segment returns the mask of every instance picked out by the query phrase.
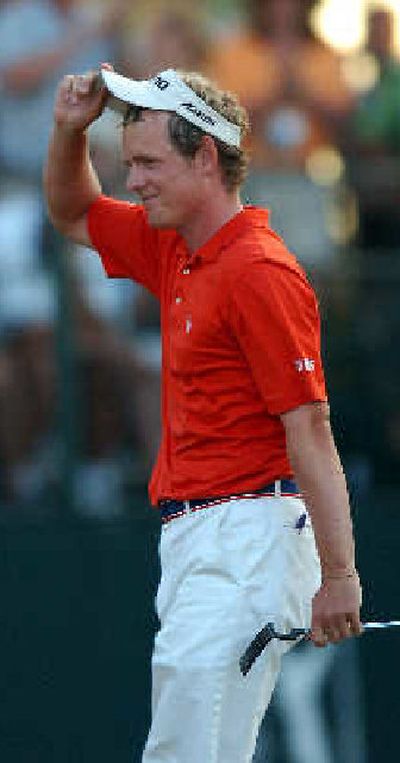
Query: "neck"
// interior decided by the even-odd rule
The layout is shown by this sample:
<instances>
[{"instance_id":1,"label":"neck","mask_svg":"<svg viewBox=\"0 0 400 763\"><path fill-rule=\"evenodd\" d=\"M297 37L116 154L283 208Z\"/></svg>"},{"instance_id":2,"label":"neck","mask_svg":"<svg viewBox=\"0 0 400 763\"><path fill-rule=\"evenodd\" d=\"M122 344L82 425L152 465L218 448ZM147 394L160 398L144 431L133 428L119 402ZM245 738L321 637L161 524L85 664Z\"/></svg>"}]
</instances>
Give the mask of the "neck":
<instances>
[{"instance_id":1,"label":"neck","mask_svg":"<svg viewBox=\"0 0 400 763\"><path fill-rule=\"evenodd\" d=\"M190 253L194 252L209 240L224 225L239 212L243 209L238 192L235 193L222 199L217 199L207 200L201 208L196 210L196 216L190 219L186 225L185 223L178 229L178 233L184 238Z\"/></svg>"}]
</instances>

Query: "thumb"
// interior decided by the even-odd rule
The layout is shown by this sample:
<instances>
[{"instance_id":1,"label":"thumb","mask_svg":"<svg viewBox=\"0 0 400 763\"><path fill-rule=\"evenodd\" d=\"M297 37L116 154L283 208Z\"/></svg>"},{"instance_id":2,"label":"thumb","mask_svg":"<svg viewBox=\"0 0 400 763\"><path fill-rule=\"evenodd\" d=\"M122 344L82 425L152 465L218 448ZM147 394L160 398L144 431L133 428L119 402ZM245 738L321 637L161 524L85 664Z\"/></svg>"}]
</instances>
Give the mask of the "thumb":
<instances>
[{"instance_id":1,"label":"thumb","mask_svg":"<svg viewBox=\"0 0 400 763\"><path fill-rule=\"evenodd\" d=\"M107 62L102 62L100 68L109 71L114 71L114 69L113 65Z\"/></svg>"}]
</instances>

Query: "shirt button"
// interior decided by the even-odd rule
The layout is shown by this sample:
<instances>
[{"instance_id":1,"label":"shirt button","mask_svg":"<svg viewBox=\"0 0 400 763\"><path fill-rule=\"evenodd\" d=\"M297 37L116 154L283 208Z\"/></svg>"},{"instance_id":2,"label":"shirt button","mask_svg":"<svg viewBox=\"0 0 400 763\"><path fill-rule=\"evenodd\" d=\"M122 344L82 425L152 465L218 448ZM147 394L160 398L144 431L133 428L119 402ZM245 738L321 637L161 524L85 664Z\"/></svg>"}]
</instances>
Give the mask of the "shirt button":
<instances>
[{"instance_id":1,"label":"shirt button","mask_svg":"<svg viewBox=\"0 0 400 763\"><path fill-rule=\"evenodd\" d=\"M186 275L190 274L190 268L184 268L182 271L183 274Z\"/></svg>"},{"instance_id":2,"label":"shirt button","mask_svg":"<svg viewBox=\"0 0 400 763\"><path fill-rule=\"evenodd\" d=\"M175 299L176 304L178 304L182 303L182 297L178 296Z\"/></svg>"}]
</instances>

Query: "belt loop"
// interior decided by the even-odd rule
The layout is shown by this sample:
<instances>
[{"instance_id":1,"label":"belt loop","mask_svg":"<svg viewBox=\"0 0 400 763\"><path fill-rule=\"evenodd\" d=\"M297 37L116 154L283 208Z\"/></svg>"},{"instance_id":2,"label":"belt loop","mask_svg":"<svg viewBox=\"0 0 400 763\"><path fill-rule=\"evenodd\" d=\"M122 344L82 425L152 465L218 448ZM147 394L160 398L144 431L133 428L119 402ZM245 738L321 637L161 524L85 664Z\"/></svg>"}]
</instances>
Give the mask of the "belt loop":
<instances>
[{"instance_id":1,"label":"belt loop","mask_svg":"<svg viewBox=\"0 0 400 763\"><path fill-rule=\"evenodd\" d=\"M189 500L185 500L183 501L186 513L187 514L189 514L191 510L190 503L190 501Z\"/></svg>"},{"instance_id":2,"label":"belt loop","mask_svg":"<svg viewBox=\"0 0 400 763\"><path fill-rule=\"evenodd\" d=\"M281 480L275 480L275 497L281 497Z\"/></svg>"}]
</instances>

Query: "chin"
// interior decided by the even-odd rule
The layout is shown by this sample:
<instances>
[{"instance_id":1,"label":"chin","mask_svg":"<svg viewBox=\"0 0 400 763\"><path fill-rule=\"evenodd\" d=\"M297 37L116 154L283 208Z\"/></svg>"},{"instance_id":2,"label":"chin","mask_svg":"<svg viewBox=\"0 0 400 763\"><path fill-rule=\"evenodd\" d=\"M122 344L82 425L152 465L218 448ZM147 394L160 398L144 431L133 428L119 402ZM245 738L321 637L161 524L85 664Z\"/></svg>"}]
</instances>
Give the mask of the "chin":
<instances>
[{"instance_id":1,"label":"chin","mask_svg":"<svg viewBox=\"0 0 400 763\"><path fill-rule=\"evenodd\" d=\"M169 215L165 212L147 210L147 219L150 226L155 228L162 229L176 229L179 225L179 221L173 215Z\"/></svg>"}]
</instances>

